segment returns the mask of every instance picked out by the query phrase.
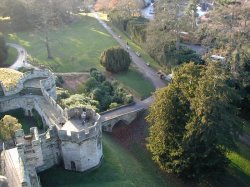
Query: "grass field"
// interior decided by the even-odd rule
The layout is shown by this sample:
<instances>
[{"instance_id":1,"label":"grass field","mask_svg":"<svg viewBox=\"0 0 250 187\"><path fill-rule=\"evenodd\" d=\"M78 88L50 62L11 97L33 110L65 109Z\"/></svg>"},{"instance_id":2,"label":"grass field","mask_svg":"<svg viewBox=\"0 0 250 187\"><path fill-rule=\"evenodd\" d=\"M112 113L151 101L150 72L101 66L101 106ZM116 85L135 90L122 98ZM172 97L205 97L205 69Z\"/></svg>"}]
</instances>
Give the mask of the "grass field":
<instances>
[{"instance_id":1,"label":"grass field","mask_svg":"<svg viewBox=\"0 0 250 187\"><path fill-rule=\"evenodd\" d=\"M132 95L136 95L136 96L141 98L145 98L151 95L151 93L155 90L150 80L148 80L142 77L135 69L136 68L130 68L127 72L116 75L114 75L115 79L116 79L124 85L122 86L124 86L134 94Z\"/></svg>"},{"instance_id":2,"label":"grass field","mask_svg":"<svg viewBox=\"0 0 250 187\"><path fill-rule=\"evenodd\" d=\"M16 61L18 54L17 50L16 49L12 47L8 47L8 57L6 61L5 60L5 64L11 65Z\"/></svg>"},{"instance_id":3,"label":"grass field","mask_svg":"<svg viewBox=\"0 0 250 187\"><path fill-rule=\"evenodd\" d=\"M70 25L65 26L57 30L53 30L49 35L52 54L54 60L47 60L47 53L43 39L39 33L35 32L31 32L13 33L8 35L8 42L16 42L20 44L25 47L29 54L37 60L39 64L43 64L50 67L57 72L62 72L87 71L93 67L98 69L102 69L99 62L99 57L102 51L114 45L118 45L116 41L112 38L98 22L95 18L84 16L78 22Z\"/></svg>"},{"instance_id":4,"label":"grass field","mask_svg":"<svg viewBox=\"0 0 250 187\"><path fill-rule=\"evenodd\" d=\"M92 68L96 68L104 72L104 68L99 64L99 56L105 49L118 44L106 31L96 19L89 16L82 16L82 19L78 22L54 31L50 33L52 54L54 58L53 60L48 60L45 45L42 41L38 33L32 32L13 33L8 35L8 41L11 42L18 43L25 47L28 52L35 60L38 64L42 64L56 72L73 72L88 71ZM140 73L134 70L127 72L128 77L124 78L125 74L118 74L115 76L117 80L121 80L124 86L141 98L149 95L153 89L151 82L146 81ZM140 84L133 83L136 79Z\"/></svg>"},{"instance_id":5,"label":"grass field","mask_svg":"<svg viewBox=\"0 0 250 187\"><path fill-rule=\"evenodd\" d=\"M156 174L153 169L148 167L136 159L119 145L112 140L109 136L104 134L103 139L104 155L104 159L102 165L97 169L88 172L82 173L77 173L66 171L61 168L53 168L43 173L41 173L40 177L42 185L48 187L79 187L83 186L90 187L115 187L119 186L123 187L138 186L149 186L153 187L160 186L167 186L163 182L162 178Z\"/></svg>"},{"instance_id":6,"label":"grass field","mask_svg":"<svg viewBox=\"0 0 250 187\"><path fill-rule=\"evenodd\" d=\"M229 170L230 173L237 178L242 182L244 186L250 186L250 148L245 145L241 143L238 143L238 148L240 148L236 151L230 152L227 156L230 160L231 162Z\"/></svg>"}]
</instances>

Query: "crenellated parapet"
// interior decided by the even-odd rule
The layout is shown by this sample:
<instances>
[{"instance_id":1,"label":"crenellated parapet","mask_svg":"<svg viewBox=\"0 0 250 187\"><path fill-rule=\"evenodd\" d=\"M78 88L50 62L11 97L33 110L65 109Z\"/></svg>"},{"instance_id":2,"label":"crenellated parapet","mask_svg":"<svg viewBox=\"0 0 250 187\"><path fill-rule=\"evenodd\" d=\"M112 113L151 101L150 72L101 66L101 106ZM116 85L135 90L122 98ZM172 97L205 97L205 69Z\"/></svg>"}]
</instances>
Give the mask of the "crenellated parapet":
<instances>
[{"instance_id":1,"label":"crenellated parapet","mask_svg":"<svg viewBox=\"0 0 250 187\"><path fill-rule=\"evenodd\" d=\"M88 127L77 132L68 130L58 130L58 136L61 141L68 141L78 143L80 143L84 141L97 136L100 130L100 124L97 122L95 122L93 126Z\"/></svg>"},{"instance_id":2,"label":"crenellated parapet","mask_svg":"<svg viewBox=\"0 0 250 187\"><path fill-rule=\"evenodd\" d=\"M101 126L99 122L100 116L99 114L95 113L95 111L91 109L75 108L74 109L66 110L65 112L68 118L68 121L60 128L62 129L58 129L58 135L60 140L63 141L70 141L74 142L79 143L93 137L97 136L101 128ZM83 120L81 116L84 112L84 118Z\"/></svg>"},{"instance_id":3,"label":"crenellated parapet","mask_svg":"<svg viewBox=\"0 0 250 187\"><path fill-rule=\"evenodd\" d=\"M15 109L21 108L25 110L25 115L32 116L33 108L38 112L42 119L44 125L50 128L44 133L39 133L36 127L31 127L29 135L25 135L22 129L15 132L16 142L16 147L14 151L9 151L8 154L11 158L7 157L3 160L9 160L8 173L12 181L23 186L28 186L40 187L37 173L46 170L53 166L63 162L65 169L76 171L85 171L99 165L103 156L102 147L102 132L100 120L100 115L91 109L85 108L80 108L62 109L56 102L56 92L55 77L53 73L48 70L34 70L34 71L23 74L18 82L15 87L11 87L8 91L0 82L0 112L4 112ZM15 160L16 173L20 173L12 175L12 160Z\"/></svg>"}]
</instances>

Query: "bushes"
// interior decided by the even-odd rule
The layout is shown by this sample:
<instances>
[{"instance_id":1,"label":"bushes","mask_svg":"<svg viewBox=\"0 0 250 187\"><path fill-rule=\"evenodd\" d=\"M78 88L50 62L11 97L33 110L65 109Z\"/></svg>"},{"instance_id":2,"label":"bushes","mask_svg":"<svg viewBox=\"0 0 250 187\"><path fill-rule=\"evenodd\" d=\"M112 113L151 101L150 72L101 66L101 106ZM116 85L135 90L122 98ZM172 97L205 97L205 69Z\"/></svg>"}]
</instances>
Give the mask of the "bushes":
<instances>
[{"instance_id":1,"label":"bushes","mask_svg":"<svg viewBox=\"0 0 250 187\"><path fill-rule=\"evenodd\" d=\"M127 26L127 32L131 38L133 40L140 44L143 44L146 40L146 26L148 22L148 20L144 18L140 17L136 17L129 20Z\"/></svg>"},{"instance_id":2,"label":"bushes","mask_svg":"<svg viewBox=\"0 0 250 187\"><path fill-rule=\"evenodd\" d=\"M170 46L166 45L164 48L164 54L161 58L161 62L163 62L163 66L164 64L167 68L172 69L172 68L182 64L185 63L193 62L196 64L204 64L204 62L198 54L194 51L186 47L181 46L179 50L176 50L175 42L174 44L173 42Z\"/></svg>"},{"instance_id":3,"label":"bushes","mask_svg":"<svg viewBox=\"0 0 250 187\"><path fill-rule=\"evenodd\" d=\"M61 102L61 106L64 108L71 108L78 107L91 108L97 111L98 111L99 106L99 102L95 100L92 99L84 94L75 94L65 99L63 99L59 102Z\"/></svg>"},{"instance_id":4,"label":"bushes","mask_svg":"<svg viewBox=\"0 0 250 187\"><path fill-rule=\"evenodd\" d=\"M133 99L132 95L128 94L118 83L117 81L114 81L110 83L109 81L105 80L105 78L100 72L96 70L92 70L90 74L92 76L85 82L84 86L84 90L87 95L92 99L98 101L99 105L98 109L101 111L108 110L106 109L112 108L119 105L131 103Z\"/></svg>"},{"instance_id":5,"label":"bushes","mask_svg":"<svg viewBox=\"0 0 250 187\"><path fill-rule=\"evenodd\" d=\"M104 66L106 70L115 73L125 71L127 71L131 62L131 59L128 52L123 49L124 48L118 47L113 47L108 49L102 53L100 59L100 63Z\"/></svg>"},{"instance_id":6,"label":"bushes","mask_svg":"<svg viewBox=\"0 0 250 187\"><path fill-rule=\"evenodd\" d=\"M98 70L94 69L90 69L90 78L88 78L84 85L80 86L79 94L70 95L68 91L62 88L57 88L57 103L64 108L69 108L80 107L91 108L97 111L97 112L101 112L111 108L114 108L121 105L126 104L133 102L133 97L129 94L119 85L117 81L110 82L106 80L105 76L101 74Z\"/></svg>"}]
</instances>

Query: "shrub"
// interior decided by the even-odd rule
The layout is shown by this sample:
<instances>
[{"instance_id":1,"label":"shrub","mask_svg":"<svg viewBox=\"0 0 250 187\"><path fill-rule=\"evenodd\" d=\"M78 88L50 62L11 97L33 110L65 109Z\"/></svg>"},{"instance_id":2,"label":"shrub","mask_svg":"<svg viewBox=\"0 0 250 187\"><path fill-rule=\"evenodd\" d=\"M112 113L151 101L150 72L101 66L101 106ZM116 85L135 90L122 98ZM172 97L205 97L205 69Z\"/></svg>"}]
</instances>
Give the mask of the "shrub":
<instances>
[{"instance_id":1,"label":"shrub","mask_svg":"<svg viewBox=\"0 0 250 187\"><path fill-rule=\"evenodd\" d=\"M62 87L62 86L64 82L63 77L59 75L59 76L56 77L56 86Z\"/></svg>"},{"instance_id":2,"label":"shrub","mask_svg":"<svg viewBox=\"0 0 250 187\"><path fill-rule=\"evenodd\" d=\"M102 82L106 80L104 79L106 79L104 75L102 75L99 71L95 70L91 70L93 71L90 71L90 76L94 78L99 82Z\"/></svg>"},{"instance_id":3,"label":"shrub","mask_svg":"<svg viewBox=\"0 0 250 187\"><path fill-rule=\"evenodd\" d=\"M84 89L86 92L90 92L94 89L100 85L100 84L94 77L90 77L85 83L84 85Z\"/></svg>"},{"instance_id":4,"label":"shrub","mask_svg":"<svg viewBox=\"0 0 250 187\"><path fill-rule=\"evenodd\" d=\"M131 62L131 59L128 52L122 48L120 47L113 47L108 49L102 53L100 59L100 63L104 66L106 70L115 73L125 71L127 71Z\"/></svg>"},{"instance_id":5,"label":"shrub","mask_svg":"<svg viewBox=\"0 0 250 187\"><path fill-rule=\"evenodd\" d=\"M120 106L121 105L115 102L112 102L109 106L110 109L116 108Z\"/></svg>"}]
</instances>

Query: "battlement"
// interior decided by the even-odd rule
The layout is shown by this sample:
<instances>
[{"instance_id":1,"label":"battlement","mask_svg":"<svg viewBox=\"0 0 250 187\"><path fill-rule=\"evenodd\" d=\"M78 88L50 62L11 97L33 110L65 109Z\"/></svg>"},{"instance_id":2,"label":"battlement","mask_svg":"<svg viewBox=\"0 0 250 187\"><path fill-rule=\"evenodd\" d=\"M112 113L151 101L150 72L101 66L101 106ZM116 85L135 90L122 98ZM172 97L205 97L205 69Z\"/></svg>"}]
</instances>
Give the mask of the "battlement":
<instances>
[{"instance_id":1,"label":"battlement","mask_svg":"<svg viewBox=\"0 0 250 187\"><path fill-rule=\"evenodd\" d=\"M37 144L37 140L42 141L46 139L57 138L57 130L56 126L50 126L46 132L41 134L38 133L38 131L37 127L31 127L30 129L30 133L29 135L25 135L23 129L20 129L15 132L16 143L17 145L26 144Z\"/></svg>"},{"instance_id":2,"label":"battlement","mask_svg":"<svg viewBox=\"0 0 250 187\"><path fill-rule=\"evenodd\" d=\"M99 122L100 116L99 114L96 114L92 120L88 122L85 123L84 126L81 124L80 120L70 120L59 130L58 131L58 136L61 141L69 141L79 143L93 137L97 136L100 132L101 126Z\"/></svg>"},{"instance_id":3,"label":"battlement","mask_svg":"<svg viewBox=\"0 0 250 187\"><path fill-rule=\"evenodd\" d=\"M0 111L3 112L14 109L23 108L25 112L25 115L32 116L32 110L35 109L41 117L44 125L46 125L50 128L44 133L39 134L37 127L31 127L29 135L25 135L22 129L15 131L16 145L15 152L10 154L15 156L12 158L23 161L18 164L17 172L22 173L20 179L22 183L23 180L28 187L32 182L39 183L37 172L41 172L63 161L65 169L76 171L83 171L97 166L100 162L103 155L102 148L100 116L94 110L86 108L75 108L63 110L55 101L56 97L55 75L48 70L34 70L34 71L23 74L20 79L14 79L18 81L15 87L11 87L8 91L0 81ZM10 177L15 180L16 176ZM38 95L36 91L40 91Z\"/></svg>"}]
</instances>

